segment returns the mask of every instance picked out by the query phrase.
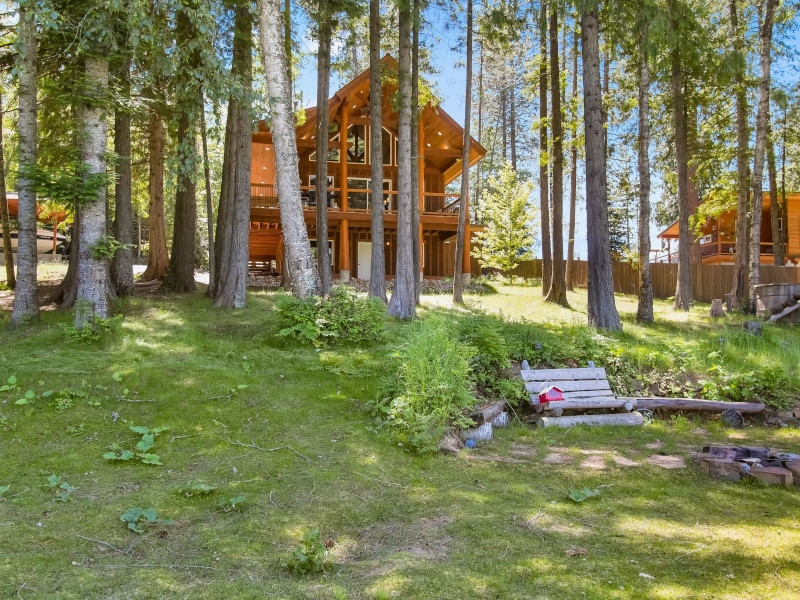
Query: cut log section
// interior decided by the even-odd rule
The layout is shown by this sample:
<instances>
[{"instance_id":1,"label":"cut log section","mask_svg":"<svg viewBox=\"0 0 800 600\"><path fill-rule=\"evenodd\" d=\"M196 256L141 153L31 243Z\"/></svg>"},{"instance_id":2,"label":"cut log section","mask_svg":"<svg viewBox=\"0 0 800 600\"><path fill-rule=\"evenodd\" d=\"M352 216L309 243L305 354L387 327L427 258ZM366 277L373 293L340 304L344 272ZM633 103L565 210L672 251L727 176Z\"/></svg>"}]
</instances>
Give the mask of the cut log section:
<instances>
[{"instance_id":1,"label":"cut log section","mask_svg":"<svg viewBox=\"0 0 800 600\"><path fill-rule=\"evenodd\" d=\"M557 409L564 411L575 410L602 409L615 408L623 408L629 412L638 406L635 398L584 398L582 399L574 399L559 401L542 403L541 408L546 411Z\"/></svg>"},{"instance_id":2,"label":"cut log section","mask_svg":"<svg viewBox=\"0 0 800 600\"><path fill-rule=\"evenodd\" d=\"M596 426L609 425L637 426L643 424L644 420L641 414L637 412L632 413L616 414L584 415L561 417L537 417L536 422L538 427L546 428L551 427L561 427L565 428L580 425Z\"/></svg>"},{"instance_id":3,"label":"cut log section","mask_svg":"<svg viewBox=\"0 0 800 600\"><path fill-rule=\"evenodd\" d=\"M469 417L478 425L492 421L505 410L506 404L505 400L499 402L477 408Z\"/></svg>"},{"instance_id":4,"label":"cut log section","mask_svg":"<svg viewBox=\"0 0 800 600\"><path fill-rule=\"evenodd\" d=\"M549 369L527 370L523 369L520 373L523 381L532 381L547 382L577 380L603 380L607 378L605 368L575 368L573 369Z\"/></svg>"},{"instance_id":5,"label":"cut log section","mask_svg":"<svg viewBox=\"0 0 800 600\"><path fill-rule=\"evenodd\" d=\"M704 400L684 398L642 397L635 398L618 398L621 400L629 400L637 402L637 408L653 410L657 409L678 410L719 411L733 410L743 413L749 414L762 412L766 406L762 403L752 402L731 402Z\"/></svg>"}]
</instances>

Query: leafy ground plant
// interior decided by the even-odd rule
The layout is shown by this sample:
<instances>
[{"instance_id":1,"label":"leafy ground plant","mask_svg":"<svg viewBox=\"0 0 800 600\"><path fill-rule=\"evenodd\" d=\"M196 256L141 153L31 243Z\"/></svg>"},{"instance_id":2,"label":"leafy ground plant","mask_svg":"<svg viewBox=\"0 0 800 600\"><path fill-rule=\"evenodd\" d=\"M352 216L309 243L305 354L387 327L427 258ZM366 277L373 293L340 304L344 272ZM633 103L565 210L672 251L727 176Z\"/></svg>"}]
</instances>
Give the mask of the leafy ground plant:
<instances>
[{"instance_id":1,"label":"leafy ground plant","mask_svg":"<svg viewBox=\"0 0 800 600\"><path fill-rule=\"evenodd\" d=\"M586 488L570 490L569 495L570 499L576 502L582 502L590 498L595 497L600 495L600 489L593 489L586 487Z\"/></svg>"},{"instance_id":2,"label":"leafy ground plant","mask_svg":"<svg viewBox=\"0 0 800 600\"><path fill-rule=\"evenodd\" d=\"M223 498L219 500L218 505L223 512L227 512L238 511L242 509L242 503L246 500L247 496L245 494L241 494L236 496L228 498Z\"/></svg>"},{"instance_id":3,"label":"leafy ground plant","mask_svg":"<svg viewBox=\"0 0 800 600\"><path fill-rule=\"evenodd\" d=\"M217 488L214 486L197 482L188 481L178 491L178 493L188 498L197 495L208 495Z\"/></svg>"},{"instance_id":4,"label":"leafy ground plant","mask_svg":"<svg viewBox=\"0 0 800 600\"><path fill-rule=\"evenodd\" d=\"M135 452L130 450L123 449L119 444L112 444L110 452L105 453L103 456L106 460L117 461L128 461L138 457L143 464L156 465L163 465L158 454L148 452L153 448L155 437L160 433L169 429L168 427L157 427L152 429L141 426L129 426L130 430L141 435L141 439L135 446Z\"/></svg>"},{"instance_id":5,"label":"leafy ground plant","mask_svg":"<svg viewBox=\"0 0 800 600\"><path fill-rule=\"evenodd\" d=\"M294 549L291 557L282 565L295 575L303 575L323 572L325 568L326 551L319 529L314 529L305 533L300 546Z\"/></svg>"},{"instance_id":6,"label":"leafy ground plant","mask_svg":"<svg viewBox=\"0 0 800 600\"><path fill-rule=\"evenodd\" d=\"M55 501L68 502L70 495L76 488L72 486L67 482L62 480L62 476L52 475L47 480L49 485L56 494Z\"/></svg>"},{"instance_id":7,"label":"leafy ground plant","mask_svg":"<svg viewBox=\"0 0 800 600\"><path fill-rule=\"evenodd\" d=\"M0 387L0 392L11 391L16 390L18 386L17 382L17 378L14 374L8 377L6 384Z\"/></svg>"},{"instance_id":8,"label":"leafy ground plant","mask_svg":"<svg viewBox=\"0 0 800 600\"><path fill-rule=\"evenodd\" d=\"M127 509L121 516L120 520L126 523L128 529L136 533L143 533L148 524L161 524L168 525L173 523L173 519L158 519L157 512L154 508L144 509L137 507Z\"/></svg>"}]
</instances>

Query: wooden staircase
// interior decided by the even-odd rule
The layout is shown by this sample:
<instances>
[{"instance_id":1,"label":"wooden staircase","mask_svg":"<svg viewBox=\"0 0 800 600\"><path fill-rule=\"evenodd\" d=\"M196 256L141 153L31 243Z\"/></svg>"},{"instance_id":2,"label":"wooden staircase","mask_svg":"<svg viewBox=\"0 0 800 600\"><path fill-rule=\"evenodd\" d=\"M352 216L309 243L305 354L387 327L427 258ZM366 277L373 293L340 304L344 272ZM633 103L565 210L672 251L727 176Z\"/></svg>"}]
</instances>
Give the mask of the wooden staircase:
<instances>
[{"instance_id":1,"label":"wooden staircase","mask_svg":"<svg viewBox=\"0 0 800 600\"><path fill-rule=\"evenodd\" d=\"M283 235L279 224L273 223L251 222L249 233L249 272L260 274L268 274L272 272L271 261L275 261L276 265L281 262L283 251Z\"/></svg>"}]
</instances>

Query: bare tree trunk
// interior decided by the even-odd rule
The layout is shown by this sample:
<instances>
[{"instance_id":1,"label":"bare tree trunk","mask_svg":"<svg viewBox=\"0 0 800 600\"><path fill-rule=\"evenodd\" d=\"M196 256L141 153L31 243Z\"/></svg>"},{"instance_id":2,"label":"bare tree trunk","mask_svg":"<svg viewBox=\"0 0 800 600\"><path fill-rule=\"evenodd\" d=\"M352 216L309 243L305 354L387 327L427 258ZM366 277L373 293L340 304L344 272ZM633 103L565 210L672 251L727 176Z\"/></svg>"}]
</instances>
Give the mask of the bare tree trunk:
<instances>
[{"instance_id":1,"label":"bare tree trunk","mask_svg":"<svg viewBox=\"0 0 800 600\"><path fill-rule=\"evenodd\" d=\"M287 68L287 58L283 42L280 0L258 0L260 42L264 71L267 83L272 119L272 130L275 149L278 193L281 221L288 264L283 267L289 269L293 294L299 298L320 294L319 276L313 260L302 209L296 137Z\"/></svg>"},{"instance_id":2,"label":"bare tree trunk","mask_svg":"<svg viewBox=\"0 0 800 600\"><path fill-rule=\"evenodd\" d=\"M2 106L2 97L0 94L0 221L2 221L3 248L5 261L6 277L6 284L9 289L14 289L16 285L14 266L14 260L12 252L10 220L7 199L7 195L5 171L5 158L4 160L5 146L3 140L3 122L4 112Z\"/></svg>"},{"instance_id":3,"label":"bare tree trunk","mask_svg":"<svg viewBox=\"0 0 800 600\"><path fill-rule=\"evenodd\" d=\"M686 101L687 127L688 192L688 213L690 217L697 214L700 203L699 190L697 183L698 162L696 157L698 153L698 111L697 102L690 96ZM698 264L702 262L700 250L700 241L697 235L690 229L689 264Z\"/></svg>"},{"instance_id":4,"label":"bare tree trunk","mask_svg":"<svg viewBox=\"0 0 800 600\"><path fill-rule=\"evenodd\" d=\"M94 184L97 188L94 196L84 201L81 207L82 214L78 232L80 247L78 258L78 287L75 318L75 325L78 329L91 325L95 319L108 317L110 292L109 269L109 260L95 255L95 247L106 237L106 183ZM108 59L87 56L84 60L85 66L85 95L87 99L80 105L78 118L81 130L79 141L81 149L81 158L86 171L84 177L90 180L98 176L104 176L106 171L107 125L105 103L108 93Z\"/></svg>"},{"instance_id":5,"label":"bare tree trunk","mask_svg":"<svg viewBox=\"0 0 800 600\"><path fill-rule=\"evenodd\" d=\"M505 71L505 66L504 64L503 77L503 86L500 93L500 107L502 118L502 124L501 128L502 136L502 149L503 163L507 163L508 149L508 135L507 116L508 112L507 107L507 95Z\"/></svg>"},{"instance_id":6,"label":"bare tree trunk","mask_svg":"<svg viewBox=\"0 0 800 600\"><path fill-rule=\"evenodd\" d=\"M541 7L539 78L539 102L540 164L539 173L540 201L541 238L542 248L542 294L547 296L551 283L552 271L551 238L549 200L548 165L547 157L548 153L547 102L548 81L547 64L547 12L546 3L542 0Z\"/></svg>"},{"instance_id":7,"label":"bare tree trunk","mask_svg":"<svg viewBox=\"0 0 800 600\"><path fill-rule=\"evenodd\" d=\"M734 307L739 307L746 312L749 310L748 273L749 266L748 253L749 192L748 175L749 134L747 120L747 90L745 80L745 63L743 35L738 22L737 4L738 0L729 0L729 14L731 24L734 52L738 56L734 76L734 85L736 101L737 145L736 159L737 165L737 207L735 253L735 266L731 297L731 301Z\"/></svg>"},{"instance_id":8,"label":"bare tree trunk","mask_svg":"<svg viewBox=\"0 0 800 600\"><path fill-rule=\"evenodd\" d=\"M420 257L420 250L422 242L420 238L420 211L419 198L421 185L424 190L424 178L421 182L419 175L419 123L420 119L419 100L419 32L421 16L420 11L420 0L412 0L412 35L411 58L411 124L410 129L411 159L411 183L412 215L411 226L413 259L415 279L415 300L418 305L420 301L422 272Z\"/></svg>"},{"instance_id":9,"label":"bare tree trunk","mask_svg":"<svg viewBox=\"0 0 800 600\"><path fill-rule=\"evenodd\" d=\"M516 89L515 82L516 70L512 69L511 75L512 79L511 86L509 91L510 103L510 151L512 168L515 172L517 169L517 150L516 127L516 103L515 99Z\"/></svg>"},{"instance_id":10,"label":"bare tree trunk","mask_svg":"<svg viewBox=\"0 0 800 600\"><path fill-rule=\"evenodd\" d=\"M194 79L192 71L198 67L199 59L195 53L182 58L182 63L178 67L178 94L175 109L178 115L177 139L178 145L177 151L180 158L178 168L172 248L169 265L162 284L165 290L180 293L193 292L197 289L194 278L197 210L196 201L196 185L194 176L198 160L196 142L196 120L202 108L199 102L198 84ZM184 6L177 11L176 34L179 46L193 39L197 34L187 12L189 8Z\"/></svg>"},{"instance_id":11,"label":"bare tree trunk","mask_svg":"<svg viewBox=\"0 0 800 600\"><path fill-rule=\"evenodd\" d=\"M563 136L561 106L561 86L559 64L558 29L558 8L553 4L550 10L549 34L550 38L550 85L552 108L552 127L553 141L552 158L552 272L550 289L544 301L553 302L565 307L569 306L566 296L565 269L563 251Z\"/></svg>"},{"instance_id":12,"label":"bare tree trunk","mask_svg":"<svg viewBox=\"0 0 800 600\"><path fill-rule=\"evenodd\" d=\"M328 166L327 160L329 141L330 115L327 109L329 96L330 76L331 30L330 12L328 0L320 0L319 5L320 21L318 25L317 80L316 143L316 196L317 266L319 274L322 296L330 294L332 275L330 257L328 251ZM342 156L339 160L346 160L346 156ZM341 135L346 136L348 132L341 132Z\"/></svg>"},{"instance_id":13,"label":"bare tree trunk","mask_svg":"<svg viewBox=\"0 0 800 600\"><path fill-rule=\"evenodd\" d=\"M115 209L114 232L117 241L125 245L114 254L111 267L111 284L118 296L132 296L135 291L133 272L133 252L132 248L133 236L133 221L131 167L131 118L128 106L118 106L115 111L114 134L114 150L118 158L115 167L117 179L115 187ZM119 82L124 101L130 99L130 75L131 59L126 55L119 72Z\"/></svg>"},{"instance_id":14,"label":"bare tree trunk","mask_svg":"<svg viewBox=\"0 0 800 600\"><path fill-rule=\"evenodd\" d=\"M756 121L756 134L755 151L752 184L752 199L750 239L750 267L749 280L750 302L751 309L755 311L756 303L756 287L760 282L760 253L763 194L763 173L769 114L769 98L771 79L771 51L774 14L779 0L766 0L763 18L763 23L761 17L761 6L759 2L760 49L761 81L760 79L758 109Z\"/></svg>"},{"instance_id":15,"label":"bare tree trunk","mask_svg":"<svg viewBox=\"0 0 800 600\"><path fill-rule=\"evenodd\" d=\"M469 170L471 115L472 89L472 72L473 50L472 46L473 34L473 0L467 0L466 14L466 83L464 129L463 136L461 184L456 242L453 295L453 303L463 303L463 286L464 252L466 241L466 223L468 206L469 184ZM469 264L465 267L469 269Z\"/></svg>"},{"instance_id":16,"label":"bare tree trunk","mask_svg":"<svg viewBox=\"0 0 800 600\"><path fill-rule=\"evenodd\" d=\"M291 17L291 0L284 0L284 7L282 15L283 19L283 37L282 41L284 45L286 60L286 70L288 82L290 106L292 106L293 96L293 63L292 40Z\"/></svg>"},{"instance_id":17,"label":"bare tree trunk","mask_svg":"<svg viewBox=\"0 0 800 600\"><path fill-rule=\"evenodd\" d=\"M19 3L19 29L18 38L19 52L16 63L19 81L19 103L18 126L19 149L18 206L18 248L17 285L11 319L12 325L19 325L39 317L37 285L36 193L32 174L37 165L37 90L38 42L35 21L35 3L25 0Z\"/></svg>"},{"instance_id":18,"label":"bare tree trunk","mask_svg":"<svg viewBox=\"0 0 800 600\"><path fill-rule=\"evenodd\" d=\"M650 251L650 219L651 215L650 194L650 168L649 157L650 135L649 102L650 75L648 57L648 22L644 7L644 1L640 0L638 11L638 116L639 120L638 143L639 205L638 230L639 262L639 293L636 319L638 323L648 324L654 322L653 307L653 290L649 259Z\"/></svg>"},{"instance_id":19,"label":"bare tree trunk","mask_svg":"<svg viewBox=\"0 0 800 600\"><path fill-rule=\"evenodd\" d=\"M584 110L585 136L588 273L588 319L591 326L604 329L620 330L622 325L615 305L613 275L611 266L607 200L606 165L604 143L603 111L599 59L599 29L596 5L591 8L588 1L583 1L581 18Z\"/></svg>"},{"instance_id":20,"label":"bare tree trunk","mask_svg":"<svg viewBox=\"0 0 800 600\"><path fill-rule=\"evenodd\" d=\"M479 66L478 87L478 112L477 114L478 138L479 143L483 143L482 134L483 95L483 79L484 49L481 42ZM480 203L482 183L481 180L481 160L476 164L475 191L474 206L476 214L480 215Z\"/></svg>"},{"instance_id":21,"label":"bare tree trunk","mask_svg":"<svg viewBox=\"0 0 800 600\"><path fill-rule=\"evenodd\" d=\"M215 241L214 238L214 211L210 175L210 166L208 152L204 96L201 89L200 96L200 124L203 159L204 174L206 197L206 208L209 262L209 282L207 290L207 294L212 297L214 296L217 276L216 271Z\"/></svg>"},{"instance_id":22,"label":"bare tree trunk","mask_svg":"<svg viewBox=\"0 0 800 600\"><path fill-rule=\"evenodd\" d=\"M148 192L149 198L148 221L148 261L146 269L141 277L143 281L162 279L168 267L168 255L166 239L164 211L164 129L162 119L157 108L151 108L150 113L148 131L149 171Z\"/></svg>"},{"instance_id":23,"label":"bare tree trunk","mask_svg":"<svg viewBox=\"0 0 800 600\"><path fill-rule=\"evenodd\" d=\"M577 129L573 130L570 148L570 212L568 229L567 260L565 277L566 281L566 287L568 291L574 291L573 278L575 234L576 223L577 185L577 154L578 148ZM578 90L577 82L578 70L578 45L579 33L577 27L574 32L573 49L573 62L572 95L573 99L577 98Z\"/></svg>"},{"instance_id":24,"label":"bare tree trunk","mask_svg":"<svg viewBox=\"0 0 800 600\"><path fill-rule=\"evenodd\" d=\"M235 6L233 52L230 76L242 87L231 93L229 102L225 142L226 146L215 245L216 255L215 268L214 308L244 308L248 302L246 297L249 251L250 185L251 177L251 132L252 116L250 105L252 86L252 19L249 0L239 0Z\"/></svg>"},{"instance_id":25,"label":"bare tree trunk","mask_svg":"<svg viewBox=\"0 0 800 600\"><path fill-rule=\"evenodd\" d=\"M415 280L419 277L414 271L412 232L412 202L416 201L411 196L411 153L411 107L410 40L411 18L410 4L400 5L398 25L399 33L399 61L398 90L400 101L398 121L398 195L396 276L394 289L388 305L388 314L401 318L413 318L416 314Z\"/></svg>"},{"instance_id":26,"label":"bare tree trunk","mask_svg":"<svg viewBox=\"0 0 800 600\"><path fill-rule=\"evenodd\" d=\"M673 308L677 310L689 311L692 303L692 286L691 267L689 259L690 242L689 221L689 196L688 159L686 113L683 84L683 76L680 53L680 45L677 41L671 50L671 89L673 97L673 115L677 172L678 187L679 231L679 244L678 273ZM677 24L673 21L673 31L677 32Z\"/></svg>"},{"instance_id":27,"label":"bare tree trunk","mask_svg":"<svg viewBox=\"0 0 800 600\"><path fill-rule=\"evenodd\" d=\"M380 0L370 0L369 6L370 12L369 32L370 54L370 133L371 193L371 236L372 244L369 295L379 298L386 304L386 282L384 219L383 178L382 125L381 45Z\"/></svg>"},{"instance_id":28,"label":"bare tree trunk","mask_svg":"<svg viewBox=\"0 0 800 600\"><path fill-rule=\"evenodd\" d=\"M780 227L781 213L781 206L778 201L777 173L776 160L774 148L775 143L773 137L773 132L771 124L771 116L769 116L767 124L768 129L766 153L767 159L770 202L770 216L774 264L778 266L783 266L785 262L784 246L782 238L782 232Z\"/></svg>"}]
</instances>

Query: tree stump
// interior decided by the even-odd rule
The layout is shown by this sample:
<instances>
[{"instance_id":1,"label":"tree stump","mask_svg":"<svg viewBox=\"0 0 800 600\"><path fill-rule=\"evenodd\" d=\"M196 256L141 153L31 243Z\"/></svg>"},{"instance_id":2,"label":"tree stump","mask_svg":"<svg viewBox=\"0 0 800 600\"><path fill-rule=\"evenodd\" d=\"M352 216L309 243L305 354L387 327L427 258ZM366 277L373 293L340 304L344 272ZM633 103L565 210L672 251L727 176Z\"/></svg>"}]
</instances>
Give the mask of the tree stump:
<instances>
[{"instance_id":1,"label":"tree stump","mask_svg":"<svg viewBox=\"0 0 800 600\"><path fill-rule=\"evenodd\" d=\"M763 333L763 323L758 321L747 321L743 324L743 328L746 332L755 336L761 336Z\"/></svg>"},{"instance_id":2,"label":"tree stump","mask_svg":"<svg viewBox=\"0 0 800 600\"><path fill-rule=\"evenodd\" d=\"M723 304L721 299L713 299L711 305L710 316L713 318L725 318L725 313L723 308Z\"/></svg>"}]
</instances>

